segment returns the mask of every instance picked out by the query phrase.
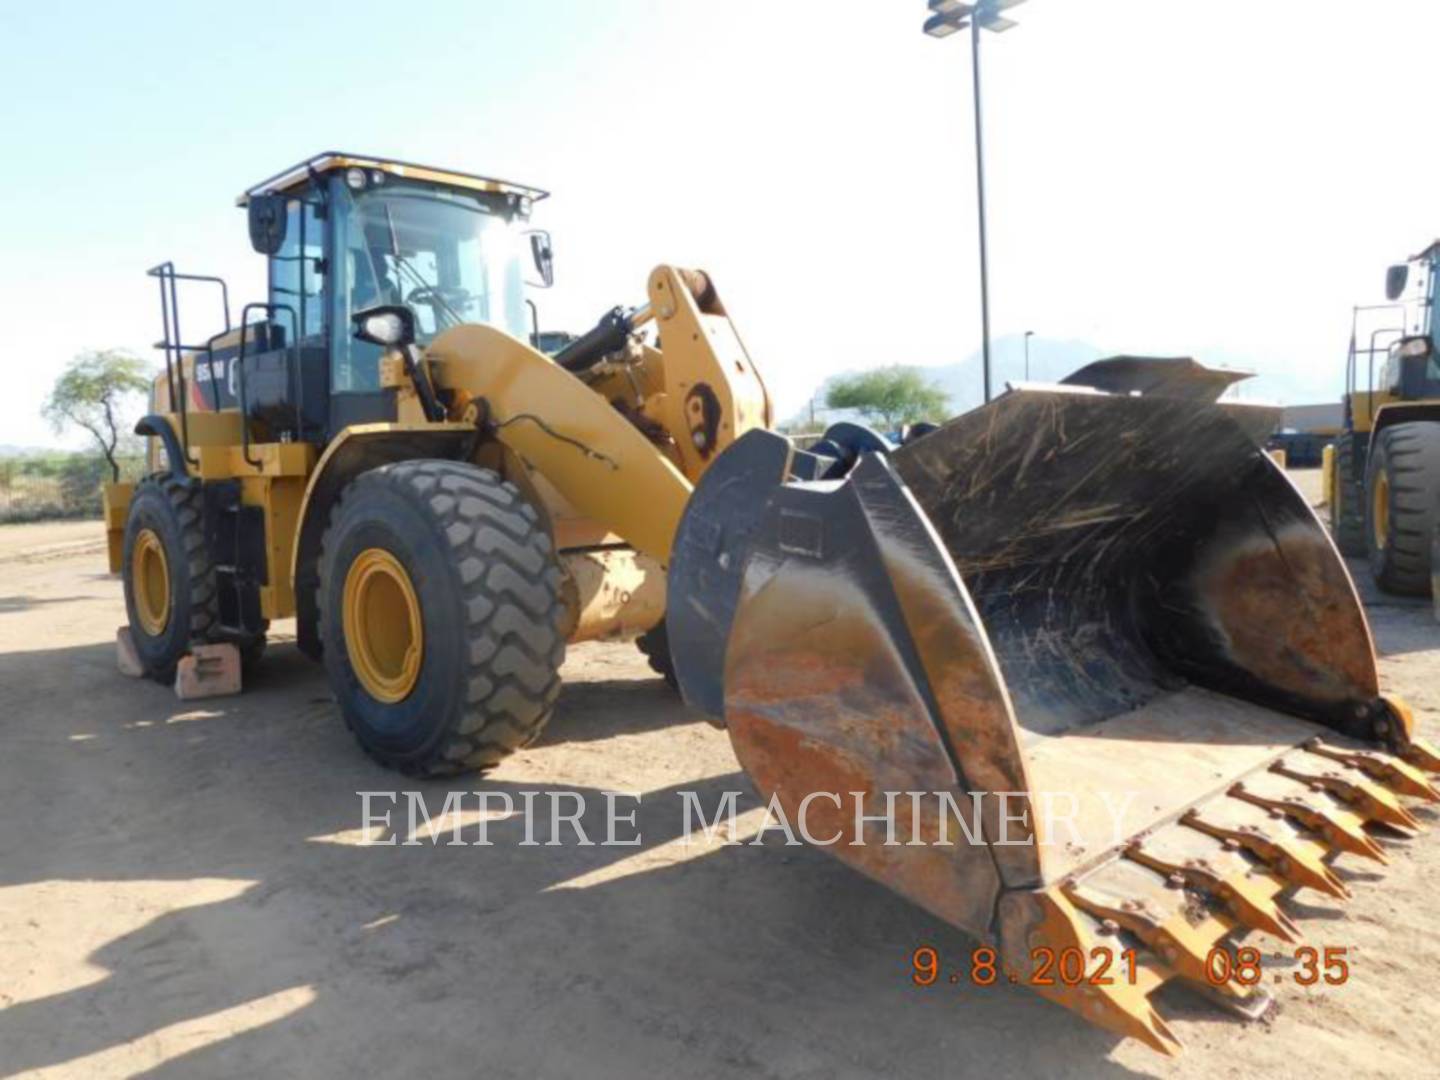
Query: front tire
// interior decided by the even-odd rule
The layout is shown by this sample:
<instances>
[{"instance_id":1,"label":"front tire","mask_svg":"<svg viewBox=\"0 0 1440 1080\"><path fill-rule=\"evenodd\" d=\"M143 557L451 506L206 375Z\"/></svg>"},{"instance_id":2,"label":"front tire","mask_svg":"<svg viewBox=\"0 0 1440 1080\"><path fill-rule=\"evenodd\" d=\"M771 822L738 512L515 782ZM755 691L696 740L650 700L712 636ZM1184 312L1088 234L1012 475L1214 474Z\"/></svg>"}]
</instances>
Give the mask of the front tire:
<instances>
[{"instance_id":1,"label":"front tire","mask_svg":"<svg viewBox=\"0 0 1440 1080\"><path fill-rule=\"evenodd\" d=\"M516 488L489 470L450 461L414 460L364 472L345 489L331 517L320 554L320 634L326 671L346 722L366 752L382 764L415 776L447 775L492 766L539 735L558 696L565 645L559 569L549 537L535 511Z\"/></svg>"},{"instance_id":2,"label":"front tire","mask_svg":"<svg viewBox=\"0 0 1440 1080\"><path fill-rule=\"evenodd\" d=\"M1422 421L1396 424L1379 431L1370 457L1365 488L1368 554L1374 580L1382 589L1393 594L1424 596L1431 594L1431 546L1437 522L1437 496L1440 492L1440 423Z\"/></svg>"}]
</instances>

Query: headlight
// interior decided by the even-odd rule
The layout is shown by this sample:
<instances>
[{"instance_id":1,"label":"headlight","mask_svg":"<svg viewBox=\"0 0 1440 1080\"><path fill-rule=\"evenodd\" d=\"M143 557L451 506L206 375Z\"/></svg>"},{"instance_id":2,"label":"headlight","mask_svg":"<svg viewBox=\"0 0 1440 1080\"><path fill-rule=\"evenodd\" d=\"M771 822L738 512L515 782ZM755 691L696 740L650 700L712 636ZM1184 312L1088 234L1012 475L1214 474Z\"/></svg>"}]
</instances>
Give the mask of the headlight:
<instances>
[{"instance_id":1,"label":"headlight","mask_svg":"<svg viewBox=\"0 0 1440 1080\"><path fill-rule=\"evenodd\" d=\"M347 184L352 190L359 191L364 190L367 185L367 179L365 170L357 167L352 167L347 170L345 175Z\"/></svg>"},{"instance_id":2,"label":"headlight","mask_svg":"<svg viewBox=\"0 0 1440 1080\"><path fill-rule=\"evenodd\" d=\"M531 214L533 206L532 198L526 196L522 196L519 201L518 207L520 215L527 217Z\"/></svg>"},{"instance_id":3,"label":"headlight","mask_svg":"<svg viewBox=\"0 0 1440 1080\"><path fill-rule=\"evenodd\" d=\"M1398 352L1399 356L1406 358L1427 356L1431 351L1432 345L1428 337L1418 337L1407 340L1400 345Z\"/></svg>"},{"instance_id":4,"label":"headlight","mask_svg":"<svg viewBox=\"0 0 1440 1080\"><path fill-rule=\"evenodd\" d=\"M361 339L386 348L410 345L415 339L415 329L413 311L402 305L384 305L353 313L351 317L356 336Z\"/></svg>"},{"instance_id":5,"label":"headlight","mask_svg":"<svg viewBox=\"0 0 1440 1080\"><path fill-rule=\"evenodd\" d=\"M361 321L361 333L373 342L387 346L392 346L400 342L404 334L404 322L396 313L387 312L368 316Z\"/></svg>"}]
</instances>

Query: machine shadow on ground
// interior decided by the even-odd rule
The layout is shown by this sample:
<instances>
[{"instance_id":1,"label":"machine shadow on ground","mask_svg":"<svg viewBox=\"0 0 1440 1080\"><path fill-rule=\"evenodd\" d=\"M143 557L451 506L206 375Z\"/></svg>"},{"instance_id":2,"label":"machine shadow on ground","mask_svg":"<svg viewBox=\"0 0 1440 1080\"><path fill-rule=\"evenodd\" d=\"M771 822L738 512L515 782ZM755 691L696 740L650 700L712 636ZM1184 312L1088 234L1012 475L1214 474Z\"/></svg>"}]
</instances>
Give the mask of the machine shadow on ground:
<instances>
[{"instance_id":1,"label":"machine shadow on ground","mask_svg":"<svg viewBox=\"0 0 1440 1080\"><path fill-rule=\"evenodd\" d=\"M441 846L357 846L342 839L360 826L359 790L420 789L435 810L451 788L510 792L564 787L603 807L600 788L505 779L416 784L364 760L335 716L320 672L287 644L277 647L247 696L181 704L153 684L115 679L111 645L99 645L0 656L9 737L27 746L23 774L12 756L6 785L11 811L45 828L10 831L0 843L0 883L7 891L75 881L156 891L153 917L87 952L88 982L0 1010L0 1065L7 1074L70 1062L299 987L309 1003L291 1013L162 1061L148 1076L270 1073L404 1075L423 1062L444 1072L484 1067L487 1075L573 1074L629 1077L641 1059L672 1075L935 1075L965 1068L1023 1075L1122 1075L1129 1071L1106 1058L1117 1040L1022 990L957 985L919 990L910 981L909 955L919 943L933 944L965 972L973 942L816 851L767 843L678 852L679 791L694 791L708 808L728 789L746 792L741 808L756 805L739 772L700 777L642 793L639 847L522 847L519 820L490 822L491 848L447 845L478 836L478 824L441 834ZM570 685L549 738L568 742L634 734L693 721L657 679ZM317 1030L334 1026L353 1033L346 1048L317 1060L306 1051ZM186 903L187 882L234 882L222 900ZM45 709L60 678L80 710ZM542 777L547 742L537 748L533 772ZM581 822L603 836L602 811ZM594 715L596 697L625 703Z\"/></svg>"}]
</instances>

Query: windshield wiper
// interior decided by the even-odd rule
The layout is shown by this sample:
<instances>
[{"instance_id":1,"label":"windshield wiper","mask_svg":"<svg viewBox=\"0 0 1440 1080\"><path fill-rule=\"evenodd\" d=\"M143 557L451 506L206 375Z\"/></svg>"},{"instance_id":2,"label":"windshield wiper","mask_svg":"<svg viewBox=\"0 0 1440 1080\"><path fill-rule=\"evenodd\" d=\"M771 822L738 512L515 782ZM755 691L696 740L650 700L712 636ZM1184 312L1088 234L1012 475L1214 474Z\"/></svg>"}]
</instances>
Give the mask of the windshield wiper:
<instances>
[{"instance_id":1,"label":"windshield wiper","mask_svg":"<svg viewBox=\"0 0 1440 1080\"><path fill-rule=\"evenodd\" d=\"M391 248L389 253L395 264L397 271L408 274L416 286L427 291L429 295L437 302L437 317L441 308L450 318L450 325L461 325L464 320L441 294L438 285L432 285L411 265L399 251L398 236L388 202L381 202L386 219Z\"/></svg>"}]
</instances>

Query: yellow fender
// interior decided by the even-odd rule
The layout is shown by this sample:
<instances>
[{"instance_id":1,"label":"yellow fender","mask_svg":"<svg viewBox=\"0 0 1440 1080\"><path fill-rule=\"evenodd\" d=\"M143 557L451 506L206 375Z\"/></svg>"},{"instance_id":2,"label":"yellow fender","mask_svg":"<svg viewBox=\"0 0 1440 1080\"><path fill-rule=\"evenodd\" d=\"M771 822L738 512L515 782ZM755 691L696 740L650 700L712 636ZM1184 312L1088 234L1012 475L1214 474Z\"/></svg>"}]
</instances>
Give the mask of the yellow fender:
<instances>
[{"instance_id":1,"label":"yellow fender","mask_svg":"<svg viewBox=\"0 0 1440 1080\"><path fill-rule=\"evenodd\" d=\"M484 399L497 438L542 476L578 510L620 536L637 549L667 565L676 531L692 490L692 485L665 455L600 395L541 353L496 328L485 325L462 325L443 332L426 352L426 360L437 387L455 392L452 416L476 399Z\"/></svg>"}]
</instances>

